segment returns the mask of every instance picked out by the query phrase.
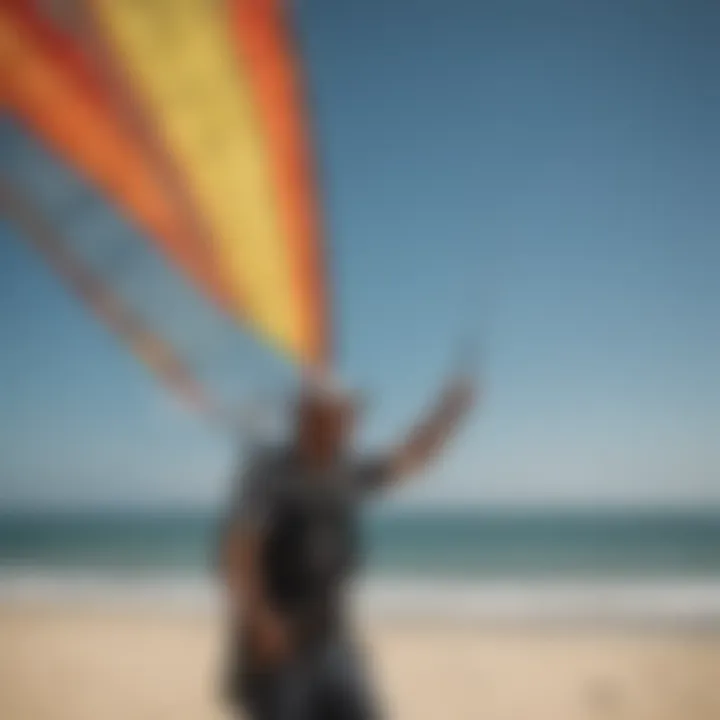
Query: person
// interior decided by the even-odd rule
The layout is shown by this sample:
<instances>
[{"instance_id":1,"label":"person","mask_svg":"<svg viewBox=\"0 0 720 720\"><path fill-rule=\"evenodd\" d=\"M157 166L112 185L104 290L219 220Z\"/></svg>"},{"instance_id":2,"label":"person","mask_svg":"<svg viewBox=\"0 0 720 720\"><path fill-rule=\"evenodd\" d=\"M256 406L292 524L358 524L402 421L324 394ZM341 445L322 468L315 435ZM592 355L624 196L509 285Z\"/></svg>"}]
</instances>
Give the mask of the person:
<instances>
[{"instance_id":1,"label":"person","mask_svg":"<svg viewBox=\"0 0 720 720\"><path fill-rule=\"evenodd\" d=\"M352 395L324 380L306 385L297 401L294 438L286 448L257 450L245 469L240 496L233 506L222 548L222 568L227 588L232 625L230 661L226 681L227 697L234 708L253 720L374 720L380 716L346 612L348 581L359 564L357 514L364 498L420 470L441 450L474 401L474 384L465 377L451 380L433 408L399 445L378 457L353 458L351 442L357 418L357 404Z\"/></svg>"}]
</instances>

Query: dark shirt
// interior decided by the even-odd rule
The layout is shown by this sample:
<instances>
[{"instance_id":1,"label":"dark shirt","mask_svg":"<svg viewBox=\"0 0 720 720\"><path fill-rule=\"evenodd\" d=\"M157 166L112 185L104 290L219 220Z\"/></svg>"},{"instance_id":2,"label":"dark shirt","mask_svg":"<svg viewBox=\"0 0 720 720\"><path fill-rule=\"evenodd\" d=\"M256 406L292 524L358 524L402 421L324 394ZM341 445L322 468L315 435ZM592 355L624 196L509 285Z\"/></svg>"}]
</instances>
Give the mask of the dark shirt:
<instances>
[{"instance_id":1,"label":"dark shirt","mask_svg":"<svg viewBox=\"0 0 720 720\"><path fill-rule=\"evenodd\" d=\"M258 530L262 533L260 564L268 600L285 618L300 645L310 645L338 632L343 624L343 594L359 558L358 517L362 500L386 479L388 464L383 458L359 460L345 457L321 472L307 469L292 452L286 449L276 449L256 454L243 474L241 489L233 508L232 523Z\"/></svg>"}]
</instances>

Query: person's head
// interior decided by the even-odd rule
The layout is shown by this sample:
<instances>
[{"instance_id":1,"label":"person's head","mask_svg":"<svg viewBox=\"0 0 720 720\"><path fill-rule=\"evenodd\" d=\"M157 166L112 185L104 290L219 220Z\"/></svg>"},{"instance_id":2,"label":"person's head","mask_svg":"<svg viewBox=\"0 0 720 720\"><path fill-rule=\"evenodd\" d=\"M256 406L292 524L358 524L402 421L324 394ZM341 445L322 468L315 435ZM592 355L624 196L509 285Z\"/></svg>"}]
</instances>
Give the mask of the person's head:
<instances>
[{"instance_id":1,"label":"person's head","mask_svg":"<svg viewBox=\"0 0 720 720\"><path fill-rule=\"evenodd\" d=\"M357 415L357 407L356 398L349 392L327 378L306 381L297 400L296 413L295 444L299 452L311 463L323 464L332 460L342 453L351 441Z\"/></svg>"}]
</instances>

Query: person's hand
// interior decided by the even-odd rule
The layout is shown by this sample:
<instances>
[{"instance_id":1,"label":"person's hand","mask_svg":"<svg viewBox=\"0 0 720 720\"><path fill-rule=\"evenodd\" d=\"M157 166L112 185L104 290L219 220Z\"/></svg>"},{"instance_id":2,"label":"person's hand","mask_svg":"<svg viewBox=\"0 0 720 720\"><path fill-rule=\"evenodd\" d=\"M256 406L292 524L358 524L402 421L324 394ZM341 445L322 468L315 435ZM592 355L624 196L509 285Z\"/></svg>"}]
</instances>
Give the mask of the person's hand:
<instances>
[{"instance_id":1,"label":"person's hand","mask_svg":"<svg viewBox=\"0 0 720 720\"><path fill-rule=\"evenodd\" d=\"M471 410L479 399L481 390L478 380L479 375L478 350L473 341L460 347L456 362L456 369L450 377L446 387L445 397L449 399L449 405L462 415Z\"/></svg>"},{"instance_id":2,"label":"person's hand","mask_svg":"<svg viewBox=\"0 0 720 720\"><path fill-rule=\"evenodd\" d=\"M477 385L474 379L467 374L463 373L452 378L447 387L446 392L446 401L451 409L450 415L463 415L471 409L475 403L479 395Z\"/></svg>"},{"instance_id":3,"label":"person's hand","mask_svg":"<svg viewBox=\"0 0 720 720\"><path fill-rule=\"evenodd\" d=\"M258 613L253 620L251 631L254 651L259 662L266 666L277 666L287 659L292 650L291 640L287 625L280 616L267 608L262 613Z\"/></svg>"}]
</instances>

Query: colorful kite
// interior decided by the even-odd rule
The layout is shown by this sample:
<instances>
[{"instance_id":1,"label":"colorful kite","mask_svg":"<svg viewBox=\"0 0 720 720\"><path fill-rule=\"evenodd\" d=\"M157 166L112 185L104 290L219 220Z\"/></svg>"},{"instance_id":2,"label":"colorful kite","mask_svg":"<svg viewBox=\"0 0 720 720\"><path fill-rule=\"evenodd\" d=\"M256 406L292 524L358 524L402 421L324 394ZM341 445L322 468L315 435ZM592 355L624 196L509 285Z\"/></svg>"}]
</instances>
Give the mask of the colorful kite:
<instances>
[{"instance_id":1,"label":"colorful kite","mask_svg":"<svg viewBox=\"0 0 720 720\"><path fill-rule=\"evenodd\" d=\"M182 330L214 323L249 329L304 367L328 362L329 337L318 212L298 64L285 12L277 0L82 0L71 3L0 0L0 198L3 212L92 307L168 383L198 404L207 403L207 390L197 366L207 343L182 336Z\"/></svg>"}]
</instances>

